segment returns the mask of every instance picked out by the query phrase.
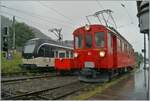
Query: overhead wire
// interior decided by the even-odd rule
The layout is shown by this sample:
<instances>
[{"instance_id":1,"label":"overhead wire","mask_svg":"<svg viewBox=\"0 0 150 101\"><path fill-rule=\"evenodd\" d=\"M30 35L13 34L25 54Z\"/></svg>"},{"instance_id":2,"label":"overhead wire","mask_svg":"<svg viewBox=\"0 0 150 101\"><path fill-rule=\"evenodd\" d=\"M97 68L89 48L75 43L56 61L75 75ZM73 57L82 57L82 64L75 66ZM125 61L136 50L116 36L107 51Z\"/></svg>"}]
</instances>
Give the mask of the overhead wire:
<instances>
[{"instance_id":1,"label":"overhead wire","mask_svg":"<svg viewBox=\"0 0 150 101\"><path fill-rule=\"evenodd\" d=\"M17 15L14 15L14 14L3 11L0 12L1 13L12 16L14 16L24 21L23 22L25 21L28 22L32 22L32 24L41 28L42 27L43 29L47 29L48 32L48 28L45 27L48 27L50 26L48 25L47 24L44 28L44 26L38 26L42 24L40 23L39 23L30 19L28 19L21 17ZM45 25L45 24L44 23L44 25Z\"/></svg>"},{"instance_id":2,"label":"overhead wire","mask_svg":"<svg viewBox=\"0 0 150 101\"><path fill-rule=\"evenodd\" d=\"M122 7L123 8L124 8L131 22L131 24L134 24L133 20L126 7L126 5L121 2L120 3ZM125 0L123 0L123 1L124 1Z\"/></svg>"},{"instance_id":3,"label":"overhead wire","mask_svg":"<svg viewBox=\"0 0 150 101\"><path fill-rule=\"evenodd\" d=\"M40 17L42 16L34 13L28 12L21 10L10 7L4 5L0 5L1 7L9 9L17 12L22 13L35 18L35 17L39 19L50 23L57 24L61 24L65 26L70 26L65 24L67 23L63 24L65 23L62 23L58 22L60 23L53 22L47 19L43 18ZM57 21L59 19L54 20ZM71 25L70 27L72 28ZM73 26L73 25L72 24L72 26Z\"/></svg>"},{"instance_id":4,"label":"overhead wire","mask_svg":"<svg viewBox=\"0 0 150 101\"><path fill-rule=\"evenodd\" d=\"M120 3L123 8L125 8L127 14L131 21L131 24L135 24L133 22L133 20L128 11L125 5L121 3ZM99 6L103 9L104 9L103 5L98 1L100 0L96 0ZM122 25L120 26L119 27L119 28L117 26L117 29L123 28L121 27L125 27L126 26ZM124 0L124 1L125 1L126 0Z\"/></svg>"},{"instance_id":5,"label":"overhead wire","mask_svg":"<svg viewBox=\"0 0 150 101\"><path fill-rule=\"evenodd\" d=\"M39 3L43 6L54 12L68 20L72 25L73 23L72 22L73 20L69 17L65 15L53 8L48 6L43 3L39 1L36 1Z\"/></svg>"},{"instance_id":6,"label":"overhead wire","mask_svg":"<svg viewBox=\"0 0 150 101\"><path fill-rule=\"evenodd\" d=\"M39 18L39 16L37 14L28 12L21 10L9 7L4 5L0 5L0 7L3 7L17 12L22 13L31 17L37 18L38 16L38 20L39 19L46 22L46 23L50 22L48 20ZM71 26L65 25L63 26L66 26L72 29L74 26L75 25ZM63 25L64 24L59 23L59 25ZM50 23L52 23L51 21ZM56 23L55 22L55 24L56 24ZM39 25L40 25L40 24L39 23ZM57 25L58 25L58 24L57 23ZM45 29L45 28L44 27L44 29Z\"/></svg>"},{"instance_id":7,"label":"overhead wire","mask_svg":"<svg viewBox=\"0 0 150 101\"><path fill-rule=\"evenodd\" d=\"M86 20L90 25L91 23L89 17L93 17L97 17L98 21L102 24L100 19L99 18L98 14L97 16L95 16L93 13L92 15L88 15L86 16ZM101 6L99 7L103 9L103 7L98 0L94 0L96 1L96 4L98 4L98 6Z\"/></svg>"},{"instance_id":8,"label":"overhead wire","mask_svg":"<svg viewBox=\"0 0 150 101\"><path fill-rule=\"evenodd\" d=\"M116 30L117 29L117 25L116 24L113 16L112 15L111 13L110 15L109 14L106 20L107 21L103 21L105 22L109 22L109 23L110 24L114 26L115 26ZM97 3L101 9L105 10L104 6L101 4L99 0L96 0ZM113 24L110 22L109 21L109 18L111 17L112 20L114 24ZM105 17L106 17L105 14L102 14L104 20Z\"/></svg>"},{"instance_id":9,"label":"overhead wire","mask_svg":"<svg viewBox=\"0 0 150 101\"><path fill-rule=\"evenodd\" d=\"M35 24L35 23L39 25L41 25L41 23L36 22L30 19L28 19L21 17L17 15L14 15L14 14L3 11L0 12L8 15L13 16L14 16L18 18L24 20L22 21L26 20L24 21L30 21ZM44 25L45 25L45 24L44 23Z\"/></svg>"},{"instance_id":10,"label":"overhead wire","mask_svg":"<svg viewBox=\"0 0 150 101\"><path fill-rule=\"evenodd\" d=\"M96 0L96 1L100 8L102 8L104 11L104 8L102 4L101 4L99 0Z\"/></svg>"}]
</instances>

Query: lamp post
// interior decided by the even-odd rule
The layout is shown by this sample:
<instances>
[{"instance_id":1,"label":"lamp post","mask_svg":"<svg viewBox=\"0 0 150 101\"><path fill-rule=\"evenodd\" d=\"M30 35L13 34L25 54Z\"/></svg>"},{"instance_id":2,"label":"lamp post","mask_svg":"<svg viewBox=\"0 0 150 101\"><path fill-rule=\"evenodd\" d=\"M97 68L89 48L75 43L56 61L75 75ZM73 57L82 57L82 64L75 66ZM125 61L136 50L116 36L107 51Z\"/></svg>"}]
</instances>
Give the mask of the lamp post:
<instances>
[{"instance_id":1,"label":"lamp post","mask_svg":"<svg viewBox=\"0 0 150 101\"><path fill-rule=\"evenodd\" d=\"M147 81L148 79L147 83L148 81L147 86L147 97L148 101L150 98L149 93L149 89L150 81L149 83L150 79L149 81L150 77L150 69L149 71L150 65L150 43L149 28L149 1L137 1L137 8L138 12L137 16L139 21L140 32L144 34L144 37L146 37L145 34L147 34L148 38L148 47L149 61L149 66L146 70L148 74ZM146 66L146 60L145 58L144 65L144 69ZM146 43L144 39L144 45ZM146 52L145 53L146 55Z\"/></svg>"},{"instance_id":2,"label":"lamp post","mask_svg":"<svg viewBox=\"0 0 150 101\"><path fill-rule=\"evenodd\" d=\"M13 31L13 48L14 52L16 47L15 46L15 36L16 38L15 31L15 16L13 16L13 25L12 23Z\"/></svg>"}]
</instances>

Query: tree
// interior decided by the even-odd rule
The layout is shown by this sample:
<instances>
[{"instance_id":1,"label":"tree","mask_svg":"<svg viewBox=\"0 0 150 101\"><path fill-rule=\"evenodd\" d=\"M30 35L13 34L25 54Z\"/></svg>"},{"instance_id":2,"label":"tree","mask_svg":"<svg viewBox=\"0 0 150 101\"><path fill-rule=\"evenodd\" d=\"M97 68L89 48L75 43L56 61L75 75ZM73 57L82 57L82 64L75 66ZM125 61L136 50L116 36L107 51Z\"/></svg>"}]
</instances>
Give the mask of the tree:
<instances>
[{"instance_id":1,"label":"tree","mask_svg":"<svg viewBox=\"0 0 150 101\"><path fill-rule=\"evenodd\" d=\"M16 47L22 47L26 41L35 37L35 35L32 31L29 26L24 23L22 23L16 22L15 25L15 29L16 39L15 43L16 41ZM13 38L13 29L11 25L10 30L10 45L12 48Z\"/></svg>"},{"instance_id":2,"label":"tree","mask_svg":"<svg viewBox=\"0 0 150 101\"><path fill-rule=\"evenodd\" d=\"M135 52L135 56L136 62L138 65L143 62L143 57L141 53Z\"/></svg>"}]
</instances>

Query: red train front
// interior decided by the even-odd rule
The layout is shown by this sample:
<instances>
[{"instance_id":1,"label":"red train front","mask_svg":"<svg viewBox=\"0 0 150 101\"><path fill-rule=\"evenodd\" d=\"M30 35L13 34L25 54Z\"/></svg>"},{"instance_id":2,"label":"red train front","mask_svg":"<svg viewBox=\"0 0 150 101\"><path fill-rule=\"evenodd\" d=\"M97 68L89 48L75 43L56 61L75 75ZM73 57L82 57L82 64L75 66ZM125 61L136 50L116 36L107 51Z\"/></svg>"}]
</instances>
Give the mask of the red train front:
<instances>
[{"instance_id":1,"label":"red train front","mask_svg":"<svg viewBox=\"0 0 150 101\"><path fill-rule=\"evenodd\" d=\"M110 79L113 75L114 74L123 72L133 68L134 63L135 65L134 55L134 51L132 47L127 40L123 37L115 30L111 28L106 27L102 25L87 25L77 29L73 32L74 38L74 67L82 69L80 77L81 80L86 81L90 80L90 81L94 80L94 81L100 78L100 79L103 77L108 78Z\"/></svg>"}]
</instances>

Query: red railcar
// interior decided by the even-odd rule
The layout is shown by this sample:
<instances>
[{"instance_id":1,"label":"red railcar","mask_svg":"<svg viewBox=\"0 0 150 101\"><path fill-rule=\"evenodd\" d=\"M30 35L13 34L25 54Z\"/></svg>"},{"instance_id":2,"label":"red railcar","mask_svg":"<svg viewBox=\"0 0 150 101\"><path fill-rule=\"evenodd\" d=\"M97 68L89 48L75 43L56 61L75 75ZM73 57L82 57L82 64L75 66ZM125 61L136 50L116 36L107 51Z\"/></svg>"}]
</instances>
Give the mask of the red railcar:
<instances>
[{"instance_id":1,"label":"red railcar","mask_svg":"<svg viewBox=\"0 0 150 101\"><path fill-rule=\"evenodd\" d=\"M74 70L73 66L74 68L74 64L73 60L74 62L73 55L73 49L67 50L68 49L64 50L58 51L58 55L56 59L55 60L55 70L61 73L61 74L68 73L72 73L70 72Z\"/></svg>"},{"instance_id":2,"label":"red railcar","mask_svg":"<svg viewBox=\"0 0 150 101\"><path fill-rule=\"evenodd\" d=\"M122 36L118 33L115 29L101 25L90 25L88 26L84 26L77 29L73 32L74 40L74 67L82 69L81 73L81 77L88 78L98 78L104 74L106 75L107 74L108 78L111 78L112 74L119 73L133 68L134 63L135 65L134 50L131 44Z\"/></svg>"}]
</instances>

